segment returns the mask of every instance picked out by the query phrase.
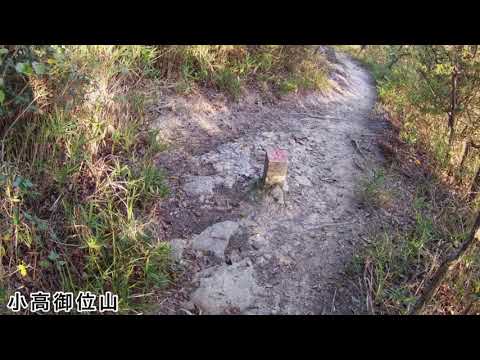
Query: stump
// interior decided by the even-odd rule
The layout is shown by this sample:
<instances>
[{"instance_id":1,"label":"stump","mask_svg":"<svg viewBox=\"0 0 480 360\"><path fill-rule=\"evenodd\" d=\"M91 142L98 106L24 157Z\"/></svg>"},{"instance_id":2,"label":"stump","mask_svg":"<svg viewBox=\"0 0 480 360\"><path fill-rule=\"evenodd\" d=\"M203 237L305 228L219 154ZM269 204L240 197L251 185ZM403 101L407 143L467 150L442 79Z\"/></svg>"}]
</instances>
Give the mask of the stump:
<instances>
[{"instance_id":1,"label":"stump","mask_svg":"<svg viewBox=\"0 0 480 360\"><path fill-rule=\"evenodd\" d=\"M276 185L283 186L285 182L287 174L288 162L287 151L280 149L267 149L266 153L264 169L263 178L263 185L266 187L270 187Z\"/></svg>"}]
</instances>

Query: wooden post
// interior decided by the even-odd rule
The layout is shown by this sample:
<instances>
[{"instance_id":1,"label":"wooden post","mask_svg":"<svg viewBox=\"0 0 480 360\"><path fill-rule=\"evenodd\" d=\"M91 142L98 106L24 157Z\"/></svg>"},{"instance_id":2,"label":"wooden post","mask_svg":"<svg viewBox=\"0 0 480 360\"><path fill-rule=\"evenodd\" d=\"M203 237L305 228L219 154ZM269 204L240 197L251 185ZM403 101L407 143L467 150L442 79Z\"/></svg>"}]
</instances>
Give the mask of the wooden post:
<instances>
[{"instance_id":1,"label":"wooden post","mask_svg":"<svg viewBox=\"0 0 480 360\"><path fill-rule=\"evenodd\" d=\"M269 187L276 185L281 185L282 187L285 182L287 174L288 163L288 159L287 152L281 149L267 149L266 154L264 169L263 180L263 185Z\"/></svg>"}]
</instances>

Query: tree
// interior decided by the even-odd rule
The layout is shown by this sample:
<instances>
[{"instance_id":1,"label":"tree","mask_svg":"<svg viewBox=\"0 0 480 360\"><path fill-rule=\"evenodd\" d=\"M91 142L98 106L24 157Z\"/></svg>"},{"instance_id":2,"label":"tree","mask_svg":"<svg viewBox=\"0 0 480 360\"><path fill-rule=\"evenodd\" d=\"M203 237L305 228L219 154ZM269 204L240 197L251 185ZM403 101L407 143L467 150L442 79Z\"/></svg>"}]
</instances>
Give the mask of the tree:
<instances>
[{"instance_id":1,"label":"tree","mask_svg":"<svg viewBox=\"0 0 480 360\"><path fill-rule=\"evenodd\" d=\"M426 306L433 297L450 269L456 265L465 253L472 249L475 244L475 241L479 238L480 222L480 213L478 213L474 224L467 240L460 247L457 252L447 257L438 269L429 284L424 291L422 295L412 309L411 314L421 314Z\"/></svg>"}]
</instances>

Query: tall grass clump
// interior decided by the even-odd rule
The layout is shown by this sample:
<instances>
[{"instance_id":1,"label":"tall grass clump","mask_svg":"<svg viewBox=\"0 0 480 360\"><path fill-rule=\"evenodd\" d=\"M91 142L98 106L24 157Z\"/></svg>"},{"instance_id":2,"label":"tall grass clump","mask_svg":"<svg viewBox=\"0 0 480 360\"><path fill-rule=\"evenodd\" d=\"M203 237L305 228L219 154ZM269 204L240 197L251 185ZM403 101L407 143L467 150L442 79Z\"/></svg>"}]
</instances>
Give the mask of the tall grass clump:
<instances>
[{"instance_id":1,"label":"tall grass clump","mask_svg":"<svg viewBox=\"0 0 480 360\"><path fill-rule=\"evenodd\" d=\"M66 46L35 49L29 54L24 54L22 48L8 47L4 64L4 92L1 149L2 163L0 167L0 283L3 304L13 291L19 289L27 293L35 290L50 291L59 290L76 292L88 290L97 294L110 291L120 296L120 309L128 311L139 307L136 297L168 284L170 271L169 248L167 243L159 241L152 222L155 204L168 193L163 174L152 161L152 156L161 148L146 126L143 112L145 96L136 84L141 78L155 75L156 48L141 46ZM35 72L35 66L43 71Z\"/></svg>"},{"instance_id":2,"label":"tall grass clump","mask_svg":"<svg viewBox=\"0 0 480 360\"><path fill-rule=\"evenodd\" d=\"M163 46L157 47L158 52L157 67L165 78L177 80L179 91L190 92L197 86L212 86L236 98L240 96L245 85L263 83L279 93L309 89L314 90L325 88L327 84L328 65L326 61L315 52L315 48L306 46L264 45L260 46L222 45L190 45L186 46Z\"/></svg>"}]
</instances>

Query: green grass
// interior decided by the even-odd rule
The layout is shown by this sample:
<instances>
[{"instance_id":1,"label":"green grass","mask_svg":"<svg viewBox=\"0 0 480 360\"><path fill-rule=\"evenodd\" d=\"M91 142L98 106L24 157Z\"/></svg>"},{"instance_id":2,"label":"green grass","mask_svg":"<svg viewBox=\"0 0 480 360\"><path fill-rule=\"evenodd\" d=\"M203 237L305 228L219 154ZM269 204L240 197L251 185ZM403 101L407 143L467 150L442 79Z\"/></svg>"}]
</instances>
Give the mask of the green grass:
<instances>
[{"instance_id":1,"label":"green grass","mask_svg":"<svg viewBox=\"0 0 480 360\"><path fill-rule=\"evenodd\" d=\"M89 85L82 82L77 95L86 92L88 86L106 91L105 98L97 98L91 107L83 103L82 97L73 99L77 104L68 109L58 97L49 112L36 114L15 124L5 139L5 161L0 170L0 286L3 294L10 295L18 284L24 284L33 290L78 292L88 290L98 294L110 291L120 296L120 309L124 312L134 311L144 306L144 294L168 285L171 278L170 250L168 244L158 241L148 209L169 194L163 172L152 163L152 157L166 147L157 140L157 133L145 129L143 109L145 98L139 88L131 87L138 71L143 75L154 69L150 47L73 47L62 53L61 61L52 65L52 79L61 87L65 75L79 64L83 66L82 73L74 73L70 78L90 78ZM24 277L17 269L23 263L28 273Z\"/></svg>"},{"instance_id":2,"label":"green grass","mask_svg":"<svg viewBox=\"0 0 480 360\"><path fill-rule=\"evenodd\" d=\"M411 283L409 280L414 278L426 270L425 258L433 259L428 247L432 246L434 230L430 221L419 214L414 229L410 231L392 230L374 235L370 242L371 244L364 249L363 253L357 255L355 260L357 268L361 268L368 275L364 277L366 292L373 300L373 311L384 313L395 313L406 314L416 299L416 282Z\"/></svg>"},{"instance_id":3,"label":"green grass","mask_svg":"<svg viewBox=\"0 0 480 360\"><path fill-rule=\"evenodd\" d=\"M350 268L352 276L361 278L362 290L370 313L381 314L408 314L412 306L418 298L424 285L437 269L445 255L452 251L464 241L469 231L471 212L452 196L438 190L441 185L427 179L415 184L415 193L411 204L403 204L413 223L400 226L385 221L372 227L368 236L368 245L354 255ZM456 270L451 272L443 288L443 295L430 306L431 313L443 313L445 308L454 308L459 312L473 294L477 293L476 286L480 278L480 264L478 254L474 252L462 260L461 264ZM375 176L364 184L363 196L370 205L384 208L382 199L387 175L386 171L377 171ZM400 206L400 199L393 197L389 199L393 206ZM406 189L398 189L400 193Z\"/></svg>"},{"instance_id":4,"label":"green grass","mask_svg":"<svg viewBox=\"0 0 480 360\"><path fill-rule=\"evenodd\" d=\"M190 93L198 86L212 86L227 94L233 99L240 99L246 84L264 82L271 89L280 94L302 90L314 90L325 89L328 85L327 80L328 64L321 56L314 53L314 49L306 46L288 46L266 45L260 46L201 45L197 46L180 46L158 47L158 57L157 66L161 66L163 76L178 81L177 90L184 93Z\"/></svg>"},{"instance_id":5,"label":"green grass","mask_svg":"<svg viewBox=\"0 0 480 360\"><path fill-rule=\"evenodd\" d=\"M136 158L136 165L124 160L122 155L132 151L134 141L110 142L109 158L98 160L86 149L90 147L101 152L102 146L96 147L94 139L101 140L96 126L84 128L84 137L70 131L71 118L57 114L37 124L36 137L24 140L32 152L25 151L21 160L35 165L26 166L17 160L15 167L3 170L2 203L2 254L11 254L12 266L21 262L28 263L29 273L26 281L31 281L30 274L34 271L38 280L35 285L43 289L50 288L74 291L89 290L99 294L110 289L120 296L122 309L127 310L131 305L130 296L147 290L151 285L162 286L168 284L169 272L168 246L163 243L157 244L154 237L149 231L147 218L139 211L169 194L162 172L150 163L149 159ZM39 206L42 202L51 206L54 198L60 199L54 212ZM28 178L17 174L21 170L27 173ZM129 137L139 134L132 132ZM7 274L13 269L6 268ZM57 246L63 243L69 246Z\"/></svg>"},{"instance_id":6,"label":"green grass","mask_svg":"<svg viewBox=\"0 0 480 360\"><path fill-rule=\"evenodd\" d=\"M388 188L385 181L386 174L384 169L380 168L374 171L373 176L363 179L360 185L359 194L360 201L365 205L372 207L387 208L391 206L394 195L394 191Z\"/></svg>"}]
</instances>

